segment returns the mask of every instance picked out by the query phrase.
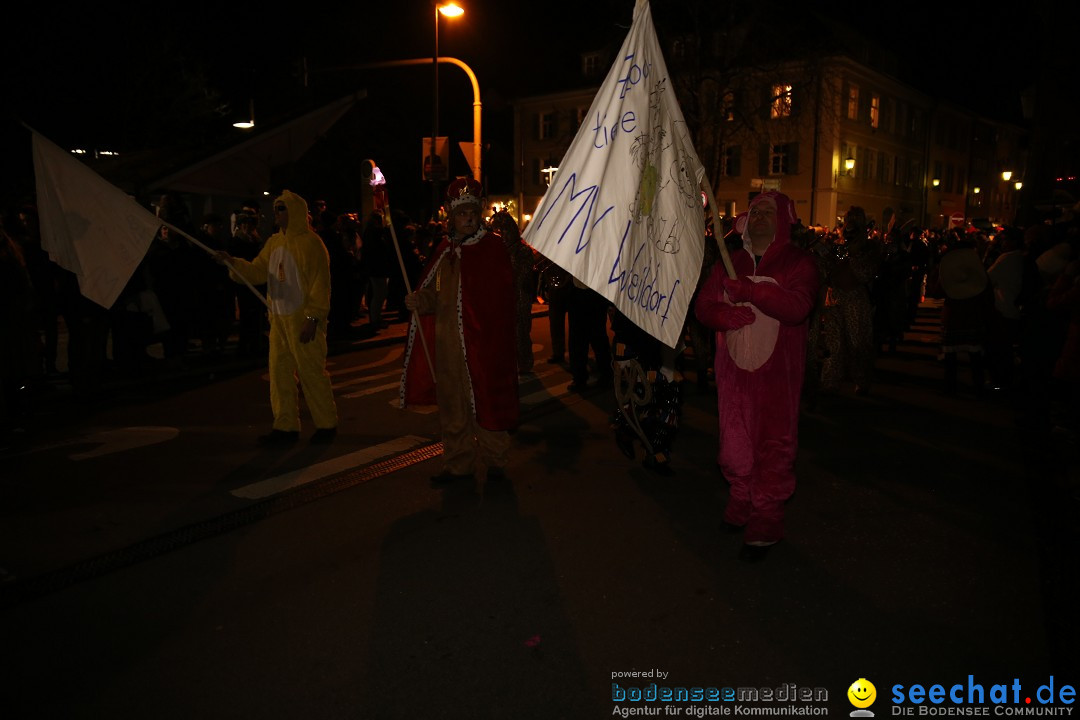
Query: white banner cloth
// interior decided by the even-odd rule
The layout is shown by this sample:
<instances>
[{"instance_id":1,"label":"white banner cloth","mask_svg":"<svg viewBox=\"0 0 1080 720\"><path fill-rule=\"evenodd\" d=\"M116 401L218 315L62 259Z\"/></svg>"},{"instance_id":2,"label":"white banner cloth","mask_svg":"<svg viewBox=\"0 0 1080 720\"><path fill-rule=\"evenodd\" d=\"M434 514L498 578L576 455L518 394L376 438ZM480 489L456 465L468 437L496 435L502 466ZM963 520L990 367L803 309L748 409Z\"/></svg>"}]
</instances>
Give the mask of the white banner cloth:
<instances>
[{"instance_id":1,"label":"white banner cloth","mask_svg":"<svg viewBox=\"0 0 1080 720\"><path fill-rule=\"evenodd\" d=\"M110 308L145 255L162 223L154 214L71 155L32 130L37 204L43 248L56 263L77 275L81 294L105 308Z\"/></svg>"},{"instance_id":2,"label":"white banner cloth","mask_svg":"<svg viewBox=\"0 0 1080 720\"><path fill-rule=\"evenodd\" d=\"M671 348L677 347L704 255L704 206L700 184L705 173L692 145L656 36L647 0L637 0L633 24L617 58L522 237L545 256L609 300L634 323Z\"/></svg>"}]
</instances>

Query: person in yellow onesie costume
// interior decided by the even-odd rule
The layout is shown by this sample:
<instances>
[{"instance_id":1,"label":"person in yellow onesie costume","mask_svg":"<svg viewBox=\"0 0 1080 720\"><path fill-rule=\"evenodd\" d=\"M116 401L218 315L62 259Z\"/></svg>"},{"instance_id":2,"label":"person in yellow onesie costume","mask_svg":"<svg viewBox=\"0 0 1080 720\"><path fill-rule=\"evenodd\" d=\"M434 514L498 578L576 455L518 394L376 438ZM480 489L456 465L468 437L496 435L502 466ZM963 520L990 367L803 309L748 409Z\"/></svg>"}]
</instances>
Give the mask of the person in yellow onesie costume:
<instances>
[{"instance_id":1,"label":"person in yellow onesie costume","mask_svg":"<svg viewBox=\"0 0 1080 720\"><path fill-rule=\"evenodd\" d=\"M336 434L338 418L329 375L326 370L327 344L326 320L330 306L330 278L328 253L321 239L310 227L306 200L285 189L274 203L274 220L279 230L269 238L257 257L251 262L232 257L223 252L216 253L218 260L230 267L230 276L237 282L247 281L254 285L267 284L270 322L269 370L273 427L271 433L258 437L261 445L282 446L294 443L299 438L300 425L297 375L316 429L311 438L312 443L330 443Z\"/></svg>"}]
</instances>

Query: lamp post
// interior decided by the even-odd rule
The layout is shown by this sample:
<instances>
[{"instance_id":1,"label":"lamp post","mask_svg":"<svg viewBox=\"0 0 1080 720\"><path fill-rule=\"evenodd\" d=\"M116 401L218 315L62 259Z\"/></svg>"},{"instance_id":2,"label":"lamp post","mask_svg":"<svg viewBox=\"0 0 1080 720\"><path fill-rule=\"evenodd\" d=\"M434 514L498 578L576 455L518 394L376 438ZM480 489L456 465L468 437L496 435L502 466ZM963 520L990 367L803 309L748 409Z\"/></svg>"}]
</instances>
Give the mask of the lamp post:
<instances>
[{"instance_id":1,"label":"lamp post","mask_svg":"<svg viewBox=\"0 0 1080 720\"><path fill-rule=\"evenodd\" d=\"M433 126L430 149L432 193L433 202L432 209L433 218L437 217L439 204L438 180L435 171L436 146L438 134L439 106L439 14L449 17L458 17L464 13L463 8L452 2L441 4L434 2L434 43L433 66Z\"/></svg>"}]
</instances>

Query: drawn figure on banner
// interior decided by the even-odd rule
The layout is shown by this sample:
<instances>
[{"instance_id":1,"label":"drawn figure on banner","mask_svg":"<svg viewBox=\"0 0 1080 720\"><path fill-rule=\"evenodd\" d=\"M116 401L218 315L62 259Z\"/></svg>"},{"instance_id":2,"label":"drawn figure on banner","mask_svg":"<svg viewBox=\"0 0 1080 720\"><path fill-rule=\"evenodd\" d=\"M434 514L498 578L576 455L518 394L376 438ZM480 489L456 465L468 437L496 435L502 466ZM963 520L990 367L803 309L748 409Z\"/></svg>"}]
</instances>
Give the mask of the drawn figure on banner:
<instances>
[{"instance_id":1,"label":"drawn figure on banner","mask_svg":"<svg viewBox=\"0 0 1080 720\"><path fill-rule=\"evenodd\" d=\"M661 178L658 164L665 149L663 145L666 134L660 101L664 80L660 80L649 93L649 104L650 116L653 120L653 127L636 138L630 148L630 153L638 162L641 175L636 196L631 207L631 212L634 224L640 224L645 219L646 235L651 243L664 252L678 252L677 242L672 250L666 250L664 241L659 241L658 237L663 231L665 219L654 215L653 208L656 200L667 185Z\"/></svg>"}]
</instances>

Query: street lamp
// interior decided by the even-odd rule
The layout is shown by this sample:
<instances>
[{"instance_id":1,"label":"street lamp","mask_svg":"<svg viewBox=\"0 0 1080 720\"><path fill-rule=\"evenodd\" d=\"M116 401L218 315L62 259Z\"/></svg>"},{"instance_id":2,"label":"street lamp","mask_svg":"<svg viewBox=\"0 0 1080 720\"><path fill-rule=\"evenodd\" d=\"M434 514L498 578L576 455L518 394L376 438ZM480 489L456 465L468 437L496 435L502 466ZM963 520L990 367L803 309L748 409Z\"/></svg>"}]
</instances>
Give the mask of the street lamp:
<instances>
[{"instance_id":1,"label":"street lamp","mask_svg":"<svg viewBox=\"0 0 1080 720\"><path fill-rule=\"evenodd\" d=\"M250 100L249 113L249 118L246 120L238 121L233 123L233 127L246 130L251 129L255 126L254 115L254 103L253 98Z\"/></svg>"},{"instance_id":2,"label":"street lamp","mask_svg":"<svg viewBox=\"0 0 1080 720\"><path fill-rule=\"evenodd\" d=\"M449 17L458 17L465 13L463 9L454 2L440 4L436 0L434 18L433 88L433 127L430 150L432 172L431 176L433 203L433 217L437 216L437 210L439 202L438 184L435 172L435 166L436 146L438 134L439 102L439 14Z\"/></svg>"}]
</instances>

